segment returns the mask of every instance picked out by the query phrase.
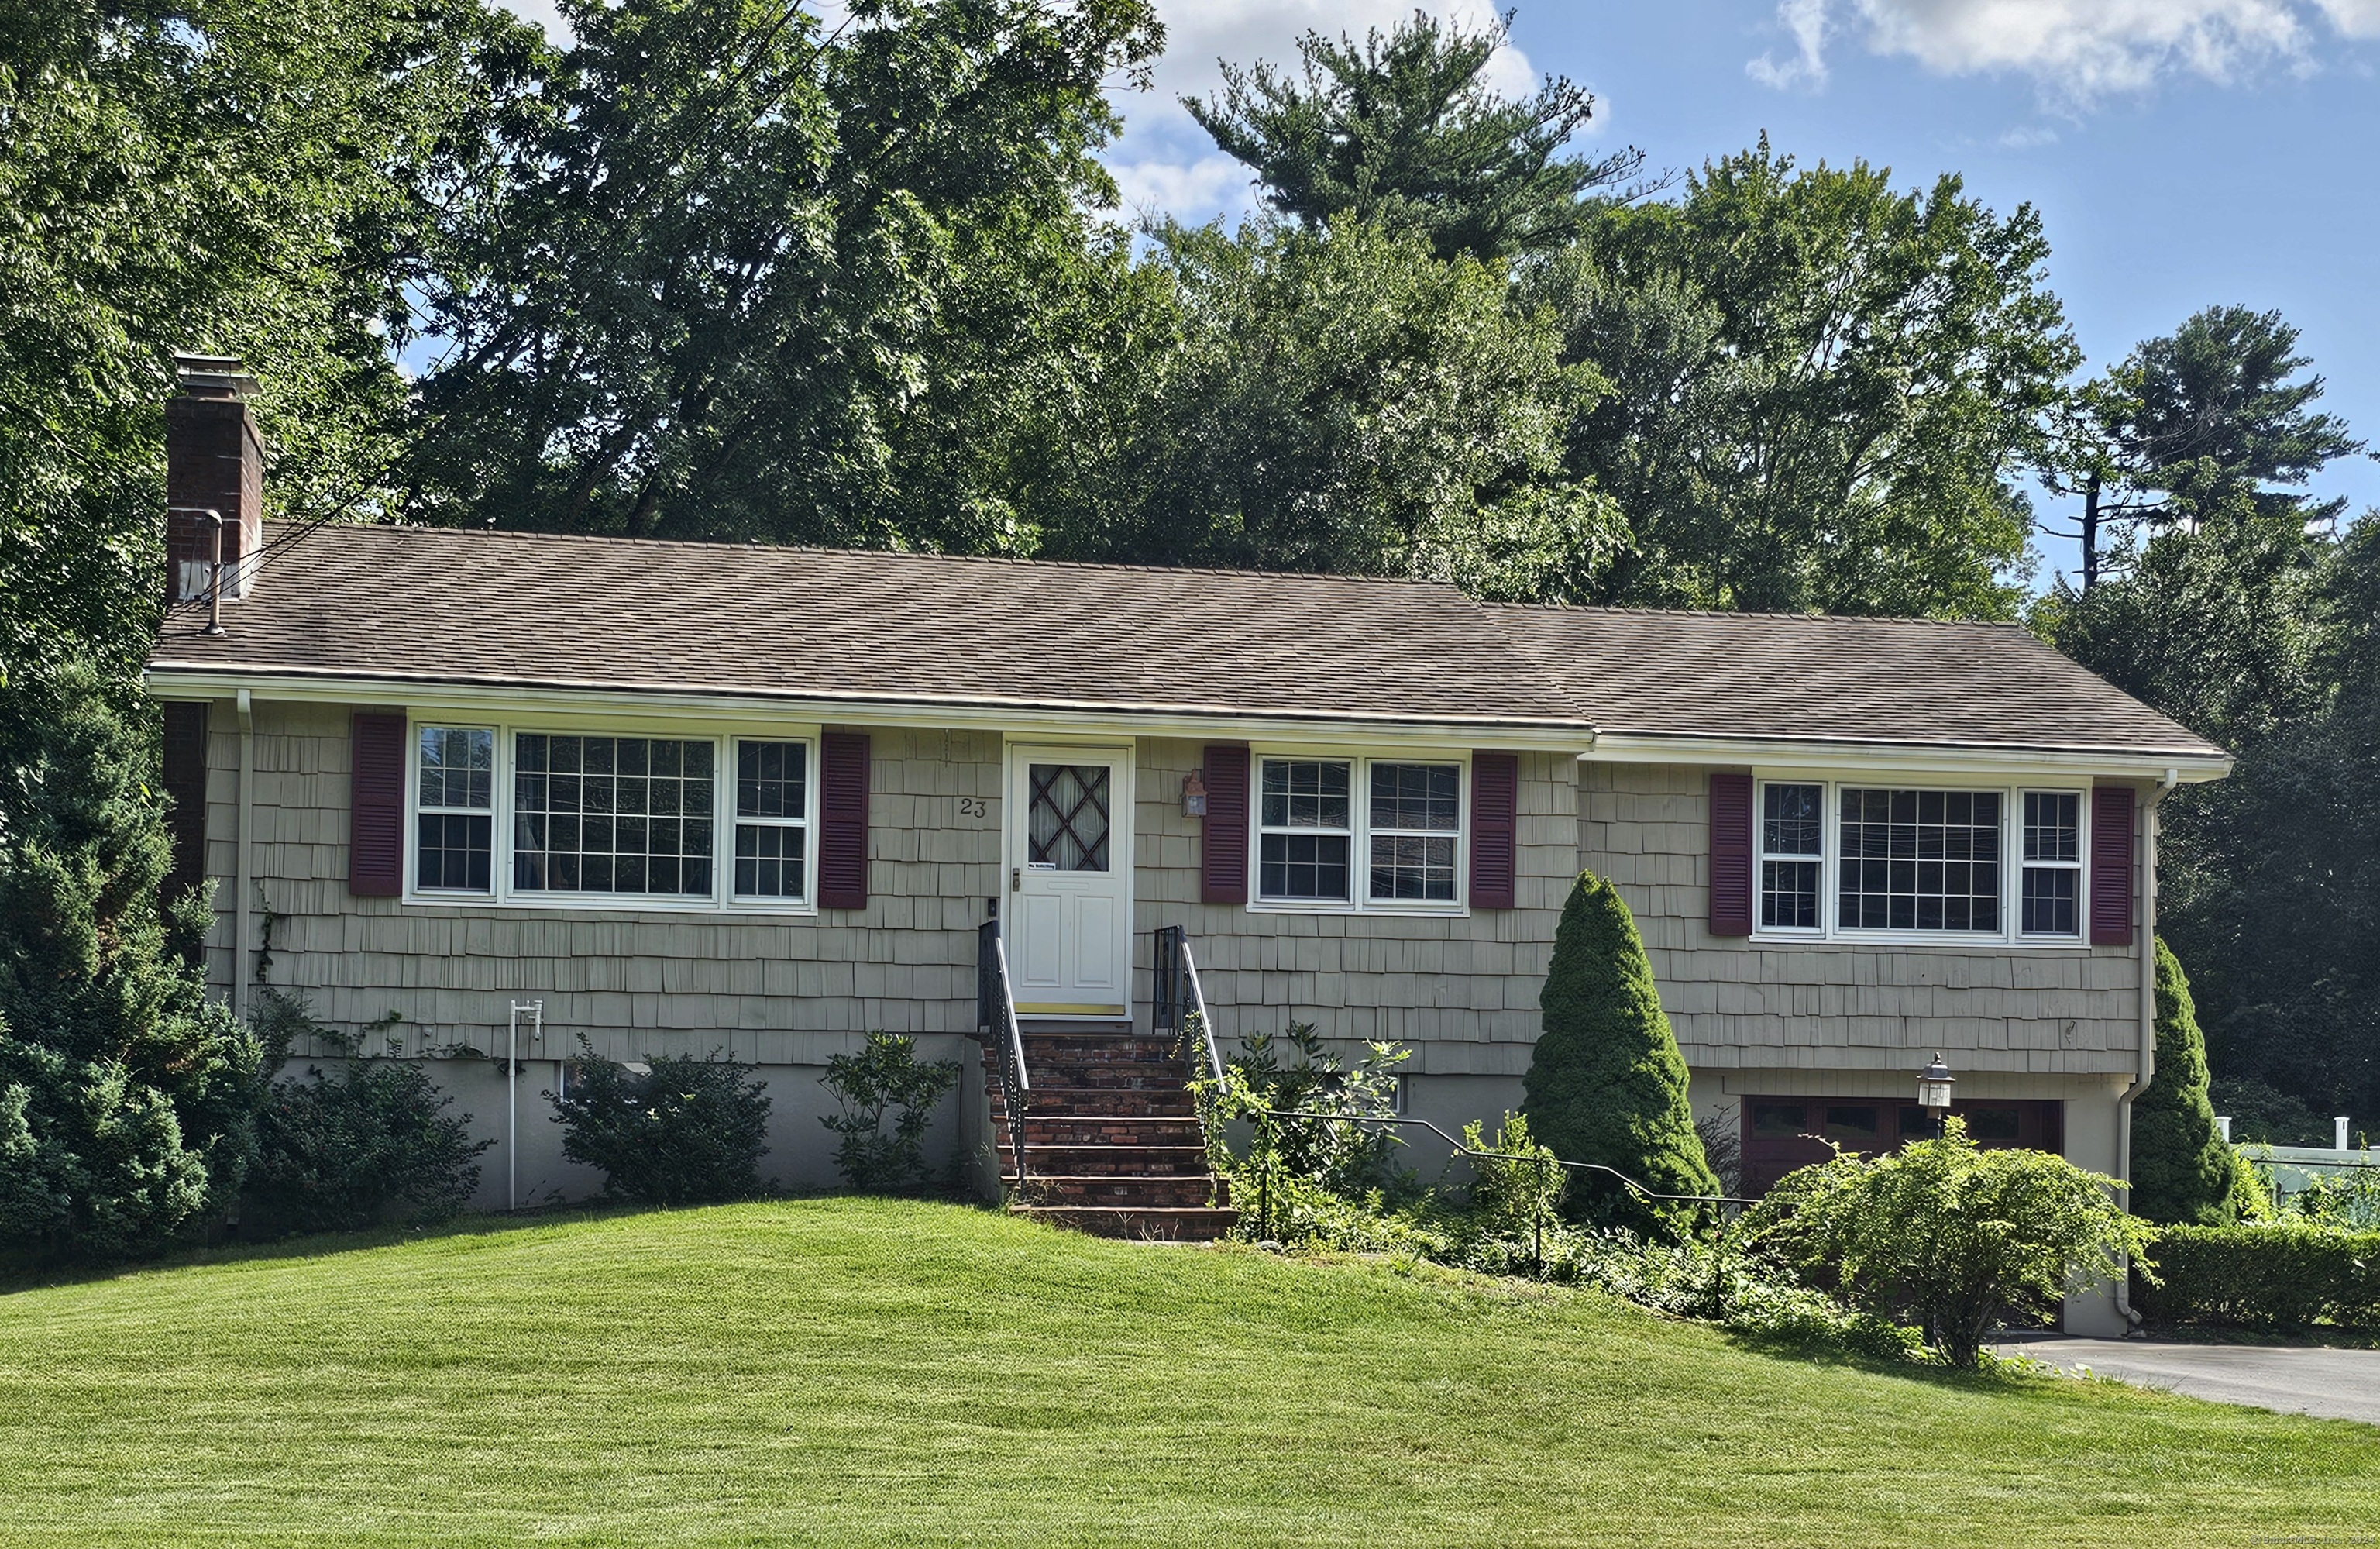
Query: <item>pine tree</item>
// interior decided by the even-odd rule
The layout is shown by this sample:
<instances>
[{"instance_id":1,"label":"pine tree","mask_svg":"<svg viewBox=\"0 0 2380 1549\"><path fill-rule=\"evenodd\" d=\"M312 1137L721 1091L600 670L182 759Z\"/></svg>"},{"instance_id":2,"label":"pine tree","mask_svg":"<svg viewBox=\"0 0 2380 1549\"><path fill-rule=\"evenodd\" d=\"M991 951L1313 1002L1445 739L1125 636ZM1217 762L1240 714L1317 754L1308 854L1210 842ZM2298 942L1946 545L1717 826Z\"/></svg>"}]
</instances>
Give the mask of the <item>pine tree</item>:
<instances>
[{"instance_id":1,"label":"pine tree","mask_svg":"<svg viewBox=\"0 0 2380 1549\"><path fill-rule=\"evenodd\" d=\"M2235 1181L2233 1156L2218 1133L2209 1093L2209 1068L2188 981L2178 960L2160 937L2155 955L2155 1067L2152 1084L2135 1100L2132 1116L2131 1209L2154 1223L2219 1226L2228 1217Z\"/></svg>"},{"instance_id":2,"label":"pine tree","mask_svg":"<svg viewBox=\"0 0 2380 1549\"><path fill-rule=\"evenodd\" d=\"M0 780L0 1251L18 1257L120 1259L155 1250L236 1190L250 1147L260 1055L253 1037L205 994L200 976L170 947L167 930L200 931L207 912L194 896L169 912L158 896L171 859L152 737L140 736L85 668L8 689L6 767Z\"/></svg>"},{"instance_id":3,"label":"pine tree","mask_svg":"<svg viewBox=\"0 0 2380 1549\"><path fill-rule=\"evenodd\" d=\"M1608 1165L1656 1193L1705 1196L1720 1192L1693 1125L1686 1068L1665 1014L1642 942L1625 902L1608 880L1582 872L1562 913L1541 1002L1544 1026L1524 1080L1524 1112L1535 1135L1564 1160ZM1609 1189L1588 1185L1578 1192L1606 1204L1616 1218L1642 1221L1647 1214Z\"/></svg>"}]
</instances>

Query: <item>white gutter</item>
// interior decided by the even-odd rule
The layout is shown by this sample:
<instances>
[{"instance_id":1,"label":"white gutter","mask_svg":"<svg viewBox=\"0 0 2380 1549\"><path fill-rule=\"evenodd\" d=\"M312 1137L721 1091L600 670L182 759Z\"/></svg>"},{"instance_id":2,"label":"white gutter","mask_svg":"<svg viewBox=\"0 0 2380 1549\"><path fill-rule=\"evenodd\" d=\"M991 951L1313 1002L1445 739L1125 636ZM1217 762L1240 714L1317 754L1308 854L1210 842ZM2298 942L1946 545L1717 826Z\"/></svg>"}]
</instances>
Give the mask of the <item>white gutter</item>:
<instances>
[{"instance_id":1,"label":"white gutter","mask_svg":"<svg viewBox=\"0 0 2380 1549\"><path fill-rule=\"evenodd\" d=\"M2168 768L2141 811L2142 857L2141 884L2143 929L2140 933L2140 1046L2136 1078L2119 1096L2117 1172L2121 1204L2130 1209L2131 1123L2134 1100L2152 1084L2155 1070L2155 982L2156 902L2155 864L2159 806L2180 783L2179 772ZM2119 1277L2116 1288L2117 1307L2129 1324L2136 1327L2143 1321L2129 1303L2129 1272Z\"/></svg>"},{"instance_id":2,"label":"white gutter","mask_svg":"<svg viewBox=\"0 0 2380 1549\"><path fill-rule=\"evenodd\" d=\"M161 698L212 699L249 689L262 700L348 706L393 705L428 713L489 714L494 710L570 714L628 713L652 720L842 724L1019 732L1046 731L1075 738L1101 735L1379 746L1384 733L1464 748L1491 747L1520 751L1576 752L1586 728L1572 722L1364 712L1330 714L1293 712L1268 713L1197 705L1146 707L1122 703L1039 704L949 696L897 700L822 694L687 690L634 686L524 684L351 676L318 676L277 668L250 672L152 664L143 674L147 691Z\"/></svg>"},{"instance_id":3,"label":"white gutter","mask_svg":"<svg viewBox=\"0 0 2380 1549\"><path fill-rule=\"evenodd\" d=\"M237 707L239 726L234 927L234 972L229 999L235 1017L245 1020L249 1013L250 896L253 889L251 864L253 758L253 703L250 690L242 687L237 692Z\"/></svg>"}]
</instances>

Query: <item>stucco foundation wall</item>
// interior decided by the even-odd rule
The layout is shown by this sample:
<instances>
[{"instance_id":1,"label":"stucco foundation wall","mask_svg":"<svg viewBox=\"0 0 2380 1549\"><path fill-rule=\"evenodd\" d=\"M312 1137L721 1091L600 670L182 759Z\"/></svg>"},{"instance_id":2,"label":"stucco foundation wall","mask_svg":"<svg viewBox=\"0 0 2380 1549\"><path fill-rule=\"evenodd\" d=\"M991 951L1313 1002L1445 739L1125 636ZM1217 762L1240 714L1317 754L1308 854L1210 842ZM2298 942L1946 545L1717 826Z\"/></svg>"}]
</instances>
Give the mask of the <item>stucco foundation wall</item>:
<instances>
[{"instance_id":1,"label":"stucco foundation wall","mask_svg":"<svg viewBox=\"0 0 2380 1549\"><path fill-rule=\"evenodd\" d=\"M349 712L334 707L262 701L254 706L253 878L273 917L265 982L303 995L320 1019L351 1028L397 1010L401 1053L458 1043L491 1052L500 1046L512 1000L542 999L549 1047L566 1054L582 1032L608 1058L725 1051L761 1065L813 1066L853 1046L869 1028L916 1034L973 1032L977 926L999 884L1001 742L996 735L873 730L868 907L794 917L712 912L406 903L348 892ZM209 871L218 880L218 923L209 941L209 982L227 994L233 973L232 904L237 824L238 720L226 704L211 715ZM963 816L961 798L981 798L985 816Z\"/></svg>"},{"instance_id":2,"label":"stucco foundation wall","mask_svg":"<svg viewBox=\"0 0 2380 1549\"><path fill-rule=\"evenodd\" d=\"M2130 1075L2138 1065L2140 960L2137 948L1784 943L1765 945L1708 933L1708 772L1705 767L1589 762L1580 766L1580 860L1613 880L1633 911L1679 1043L1696 1077L1730 1070L1827 1072L1826 1091L1848 1092L1833 1072L1915 1070L1937 1048L1964 1078L1985 1072L2072 1078ZM1997 1095L2062 1096L2046 1089Z\"/></svg>"},{"instance_id":3,"label":"stucco foundation wall","mask_svg":"<svg viewBox=\"0 0 2380 1549\"><path fill-rule=\"evenodd\" d=\"M1183 778L1204 760L1202 743L1143 738L1138 750L1134 1000L1145 1024L1155 928L1185 925L1220 1037L1228 1047L1245 1032L1281 1030L1291 1018L1314 1022L1323 1036L1342 1042L1399 1041L1413 1045L1412 1073L1518 1077L1540 1029L1538 997L1562 903L1574 876L1578 847L1574 756L1530 752L1520 756L1515 909L1450 915L1272 912L1200 902L1202 820L1183 815Z\"/></svg>"}]
</instances>

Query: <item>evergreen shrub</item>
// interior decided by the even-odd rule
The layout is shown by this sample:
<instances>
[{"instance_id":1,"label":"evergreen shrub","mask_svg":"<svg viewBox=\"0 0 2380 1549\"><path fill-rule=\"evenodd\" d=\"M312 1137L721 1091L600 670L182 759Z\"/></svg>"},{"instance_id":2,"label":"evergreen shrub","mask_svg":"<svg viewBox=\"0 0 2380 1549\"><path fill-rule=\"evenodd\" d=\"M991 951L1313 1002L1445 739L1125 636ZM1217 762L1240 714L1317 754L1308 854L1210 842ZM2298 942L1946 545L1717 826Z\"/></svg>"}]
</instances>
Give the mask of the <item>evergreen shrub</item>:
<instances>
[{"instance_id":1,"label":"evergreen shrub","mask_svg":"<svg viewBox=\"0 0 2380 1549\"><path fill-rule=\"evenodd\" d=\"M2177 958L2161 937L2155 944L2155 1069L2152 1084L2134 1100L2132 1117L2131 1209L2144 1219L2162 1224L2214 1226L2234 1219L2241 1164L2219 1134L2210 1096L2208 1065L2189 982Z\"/></svg>"},{"instance_id":2,"label":"evergreen shrub","mask_svg":"<svg viewBox=\"0 0 2380 1549\"><path fill-rule=\"evenodd\" d=\"M212 909L199 895L160 899L171 860L154 727L114 701L91 672L74 667L0 689L0 1255L21 1260L120 1260L153 1253L220 1214L237 1192L251 1153L261 1069L257 1041L224 1006L207 998L202 979L179 952L211 924Z\"/></svg>"},{"instance_id":3,"label":"evergreen shrub","mask_svg":"<svg viewBox=\"0 0 2380 1549\"><path fill-rule=\"evenodd\" d=\"M601 1056L582 1034L579 1056L569 1064L565 1094L552 1096L556 1122L565 1126L564 1155L606 1173L606 1193L615 1198L674 1205L721 1202L760 1193L758 1162L768 1150L764 1140L771 1102L750 1066L715 1053L710 1057L650 1057L642 1073Z\"/></svg>"},{"instance_id":4,"label":"evergreen shrub","mask_svg":"<svg viewBox=\"0 0 2380 1549\"><path fill-rule=\"evenodd\" d=\"M1609 880L1582 872L1563 909L1541 999L1543 1030L1525 1076L1523 1111L1536 1138L1567 1161L1600 1164L1633 1178L1650 1192L1677 1195L1716 1195L1721 1190L1704 1155L1688 1099L1686 1067L1665 1014L1642 941L1625 902ZM1572 1184L1573 1209L1621 1223L1649 1226L1666 1224L1661 1213L1647 1211L1621 1187Z\"/></svg>"},{"instance_id":5,"label":"evergreen shrub","mask_svg":"<svg viewBox=\"0 0 2380 1549\"><path fill-rule=\"evenodd\" d=\"M469 1140L468 1118L445 1115L451 1100L441 1092L419 1063L360 1057L357 1039L316 1022L295 996L268 992L256 1021L276 1071L295 1037L306 1035L333 1045L338 1054L332 1071L310 1065L303 1079L273 1083L259 1112L257 1157L247 1181L243 1226L270 1233L351 1230L391 1222L443 1220L468 1204L481 1174L476 1158L495 1141Z\"/></svg>"}]
</instances>

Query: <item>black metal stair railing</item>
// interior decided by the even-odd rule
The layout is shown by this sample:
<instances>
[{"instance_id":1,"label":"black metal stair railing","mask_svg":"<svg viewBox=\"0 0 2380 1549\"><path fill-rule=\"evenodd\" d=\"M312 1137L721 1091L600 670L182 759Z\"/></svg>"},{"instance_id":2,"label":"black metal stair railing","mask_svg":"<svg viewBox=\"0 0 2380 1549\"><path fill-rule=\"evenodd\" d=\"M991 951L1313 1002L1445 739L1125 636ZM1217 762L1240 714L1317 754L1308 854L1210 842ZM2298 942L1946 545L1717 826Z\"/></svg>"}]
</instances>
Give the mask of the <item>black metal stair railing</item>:
<instances>
[{"instance_id":1,"label":"black metal stair railing","mask_svg":"<svg viewBox=\"0 0 2380 1549\"><path fill-rule=\"evenodd\" d=\"M1015 1012L1012 983L998 920L984 921L978 931L978 1031L986 1043L986 1055L998 1057L1002 1077L1003 1103L1018 1192L1023 1193L1026 1183L1026 1114L1029 1092L1020 1027Z\"/></svg>"}]
</instances>

